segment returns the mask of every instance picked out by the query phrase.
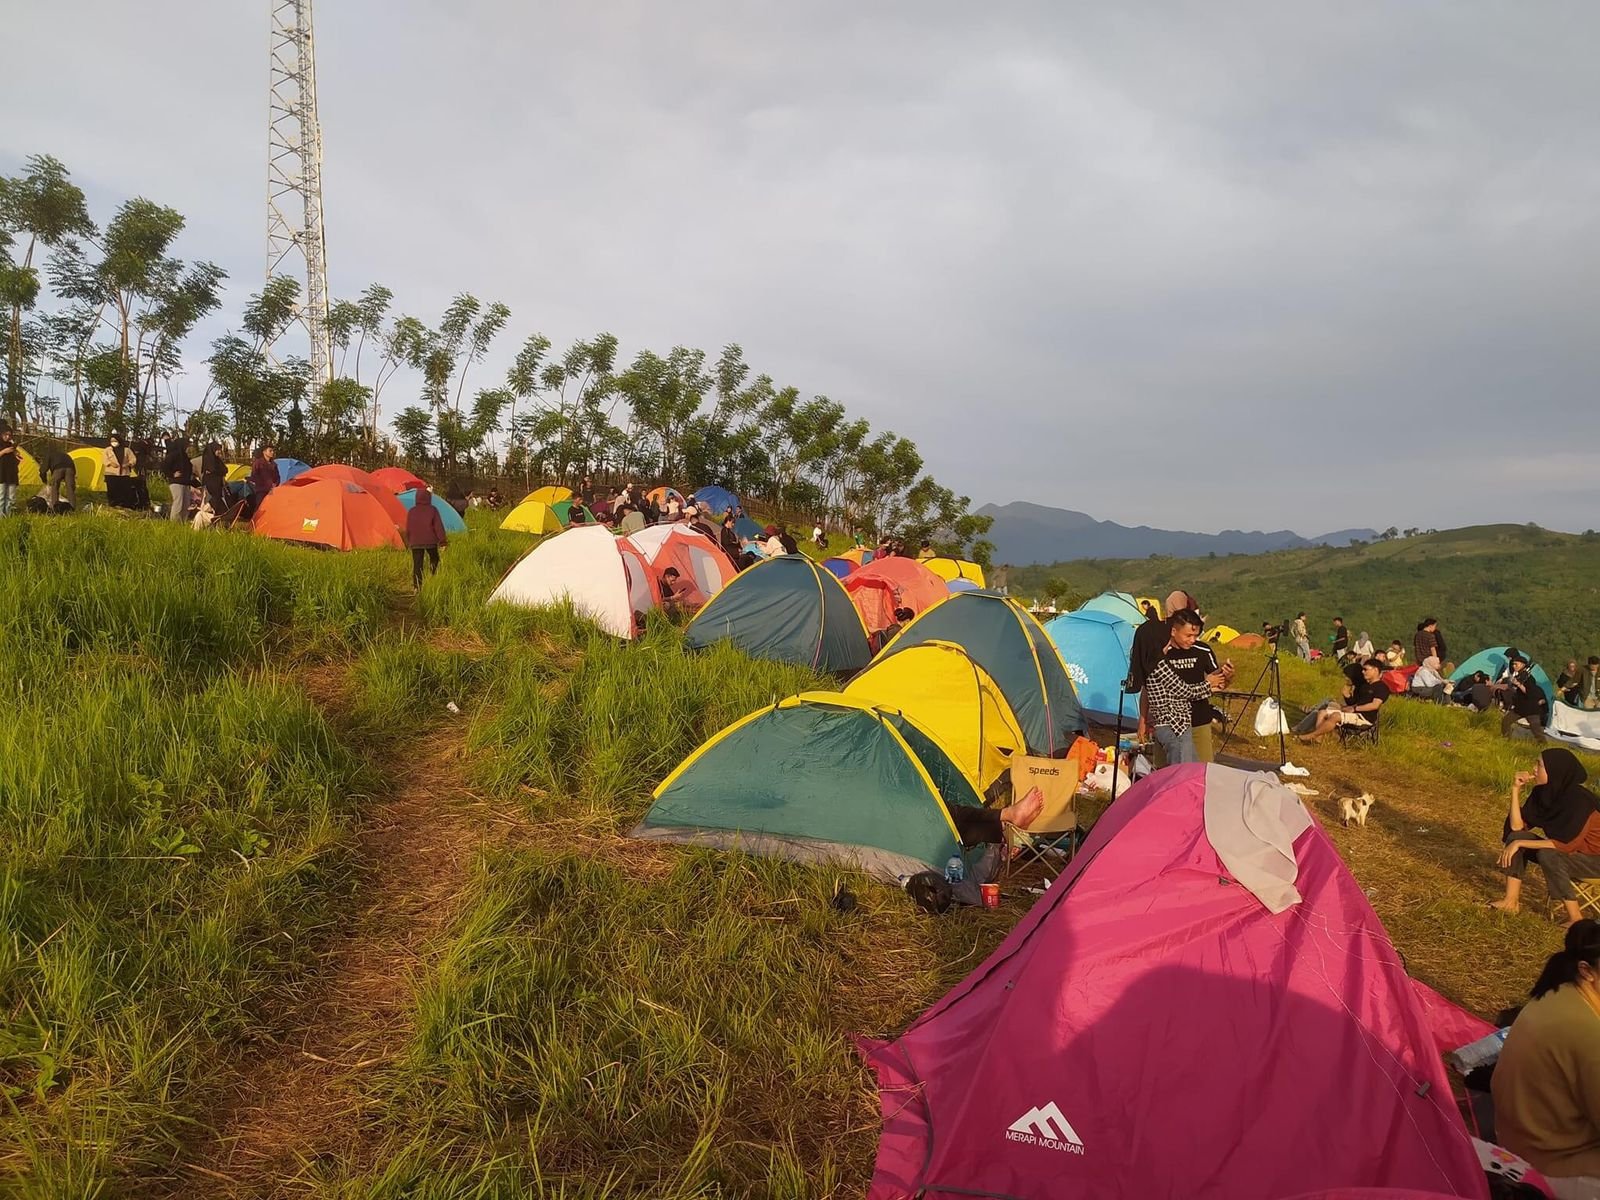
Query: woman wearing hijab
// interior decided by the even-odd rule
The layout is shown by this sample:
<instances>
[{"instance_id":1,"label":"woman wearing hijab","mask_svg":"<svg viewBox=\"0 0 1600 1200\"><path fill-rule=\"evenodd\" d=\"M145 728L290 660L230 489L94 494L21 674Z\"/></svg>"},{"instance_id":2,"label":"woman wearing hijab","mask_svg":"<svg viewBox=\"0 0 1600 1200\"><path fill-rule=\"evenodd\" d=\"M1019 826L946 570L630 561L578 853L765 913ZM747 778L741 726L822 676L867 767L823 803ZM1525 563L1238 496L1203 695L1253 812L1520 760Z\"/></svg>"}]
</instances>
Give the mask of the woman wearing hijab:
<instances>
[{"instance_id":1,"label":"woman wearing hijab","mask_svg":"<svg viewBox=\"0 0 1600 1200\"><path fill-rule=\"evenodd\" d=\"M1568 928L1562 949L1550 957L1505 1040L1492 1076L1497 1141L1532 1164L1546 1176L1554 1195L1562 1200L1600 1197L1600 924L1583 918Z\"/></svg>"},{"instance_id":2,"label":"woman wearing hijab","mask_svg":"<svg viewBox=\"0 0 1600 1200\"><path fill-rule=\"evenodd\" d=\"M229 508L226 481L228 467L223 457L221 444L213 441L204 446L200 474L202 486L213 513L220 516Z\"/></svg>"},{"instance_id":3,"label":"woman wearing hijab","mask_svg":"<svg viewBox=\"0 0 1600 1200\"><path fill-rule=\"evenodd\" d=\"M1358 661L1362 661L1373 656L1375 652L1375 648L1368 632L1361 630L1352 649L1352 654Z\"/></svg>"},{"instance_id":4,"label":"woman wearing hijab","mask_svg":"<svg viewBox=\"0 0 1600 1200\"><path fill-rule=\"evenodd\" d=\"M1529 861L1536 861L1545 875L1547 894L1562 904L1569 924L1580 920L1582 913L1570 880L1600 877L1600 799L1582 786L1587 773L1572 751L1559 747L1542 751L1535 772L1516 774L1512 786L1508 815L1503 832L1504 849L1498 863L1506 875L1506 895L1489 906L1511 912L1519 911L1523 874ZM1520 790L1529 783L1537 784L1523 801Z\"/></svg>"}]
</instances>

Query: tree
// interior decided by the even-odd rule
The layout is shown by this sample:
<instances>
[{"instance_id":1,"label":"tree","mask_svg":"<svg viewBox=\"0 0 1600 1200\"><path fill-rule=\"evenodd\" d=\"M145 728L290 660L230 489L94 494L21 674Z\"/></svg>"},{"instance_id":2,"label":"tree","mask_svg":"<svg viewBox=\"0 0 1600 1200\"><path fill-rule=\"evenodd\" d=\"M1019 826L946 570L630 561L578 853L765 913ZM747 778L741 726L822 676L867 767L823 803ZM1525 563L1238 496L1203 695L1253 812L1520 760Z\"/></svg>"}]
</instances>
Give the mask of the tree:
<instances>
[{"instance_id":1,"label":"tree","mask_svg":"<svg viewBox=\"0 0 1600 1200\"><path fill-rule=\"evenodd\" d=\"M4 403L7 414L20 415L23 407L23 377L25 371L23 313L34 306L40 290L39 274L33 263L36 248L41 245L53 249L70 243L71 239L95 237L96 228L89 215L83 191L70 182L65 166L52 157L35 155L26 160L26 173L14 179L0 178L0 302L10 307ZM27 237L20 263L12 261L10 251L18 235Z\"/></svg>"},{"instance_id":2,"label":"tree","mask_svg":"<svg viewBox=\"0 0 1600 1200\"><path fill-rule=\"evenodd\" d=\"M259 443L275 439L280 430L292 441L300 436L299 422L304 418L298 407L307 392L309 365L294 358L280 365L271 362L266 352L295 318L299 297L299 285L292 277L278 276L270 279L260 292L250 296L243 310L242 328L244 336L231 332L215 340L207 362L212 382L194 418L209 422L210 404L214 398L228 408L234 445L242 452ZM297 416L289 420L291 409Z\"/></svg>"},{"instance_id":3,"label":"tree","mask_svg":"<svg viewBox=\"0 0 1600 1200\"><path fill-rule=\"evenodd\" d=\"M1398 527L1391 526L1379 535L1380 539L1386 541L1393 540L1399 536Z\"/></svg>"}]
</instances>

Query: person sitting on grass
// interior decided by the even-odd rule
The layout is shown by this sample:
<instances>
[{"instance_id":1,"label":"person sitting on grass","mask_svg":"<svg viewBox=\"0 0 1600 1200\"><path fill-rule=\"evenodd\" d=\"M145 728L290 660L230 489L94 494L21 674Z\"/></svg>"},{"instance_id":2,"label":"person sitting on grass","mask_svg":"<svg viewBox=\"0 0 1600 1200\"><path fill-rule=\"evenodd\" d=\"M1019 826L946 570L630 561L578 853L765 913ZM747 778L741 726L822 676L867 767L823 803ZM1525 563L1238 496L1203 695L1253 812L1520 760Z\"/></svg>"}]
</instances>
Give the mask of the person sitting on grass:
<instances>
[{"instance_id":1,"label":"person sitting on grass","mask_svg":"<svg viewBox=\"0 0 1600 1200\"><path fill-rule=\"evenodd\" d=\"M1548 719L1549 702L1542 688L1532 674L1527 659L1514 651L1509 659L1505 686L1502 692L1502 701L1506 707L1501 724L1502 735L1508 737L1519 722L1526 721L1535 740L1542 744L1546 741L1544 729Z\"/></svg>"},{"instance_id":2,"label":"person sitting on grass","mask_svg":"<svg viewBox=\"0 0 1600 1200\"><path fill-rule=\"evenodd\" d=\"M1576 707L1580 702L1580 691L1583 680L1576 659L1568 660L1565 668L1558 677L1555 684L1556 691L1564 703Z\"/></svg>"},{"instance_id":3,"label":"person sitting on grass","mask_svg":"<svg viewBox=\"0 0 1600 1200\"><path fill-rule=\"evenodd\" d=\"M1499 865L1507 877L1504 897L1489 907L1511 912L1519 911L1522 877L1529 861L1537 862L1544 874L1548 896L1563 905L1568 922L1576 922L1582 915L1571 880L1600 877L1600 799L1582 786L1588 776L1574 753L1561 747L1543 750L1533 772L1521 772L1514 776ZM1521 790L1531 783L1535 785L1524 801Z\"/></svg>"},{"instance_id":4,"label":"person sitting on grass","mask_svg":"<svg viewBox=\"0 0 1600 1200\"><path fill-rule=\"evenodd\" d=\"M1392 641L1382 656L1386 664L1385 669L1396 669L1404 666L1405 654L1403 643L1397 639Z\"/></svg>"},{"instance_id":5,"label":"person sitting on grass","mask_svg":"<svg viewBox=\"0 0 1600 1200\"><path fill-rule=\"evenodd\" d=\"M1568 927L1562 949L1550 956L1505 1039L1491 1079L1497 1139L1505 1148L1527 1160L1547 1178L1557 1198L1600 1196L1600 1037L1595 1036L1600 1015L1600 924L1584 918Z\"/></svg>"},{"instance_id":6,"label":"person sitting on grass","mask_svg":"<svg viewBox=\"0 0 1600 1200\"><path fill-rule=\"evenodd\" d=\"M1316 723L1308 732L1299 735L1301 741L1309 743L1317 741L1341 726L1348 726L1360 729L1371 728L1377 726L1379 710L1390 694L1388 687L1381 681L1381 675L1386 668L1383 658L1373 657L1360 665L1360 678L1353 681L1354 685L1347 703L1340 705L1330 705L1318 712Z\"/></svg>"},{"instance_id":7,"label":"person sitting on grass","mask_svg":"<svg viewBox=\"0 0 1600 1200\"><path fill-rule=\"evenodd\" d=\"M1410 697L1437 702L1445 702L1452 687L1441 673L1439 659L1435 656L1431 655L1426 657L1411 678L1408 693Z\"/></svg>"},{"instance_id":8,"label":"person sitting on grass","mask_svg":"<svg viewBox=\"0 0 1600 1200\"><path fill-rule=\"evenodd\" d=\"M1374 655L1375 651L1370 635L1367 631L1361 631L1351 649L1351 655L1357 660L1363 662Z\"/></svg>"}]
</instances>

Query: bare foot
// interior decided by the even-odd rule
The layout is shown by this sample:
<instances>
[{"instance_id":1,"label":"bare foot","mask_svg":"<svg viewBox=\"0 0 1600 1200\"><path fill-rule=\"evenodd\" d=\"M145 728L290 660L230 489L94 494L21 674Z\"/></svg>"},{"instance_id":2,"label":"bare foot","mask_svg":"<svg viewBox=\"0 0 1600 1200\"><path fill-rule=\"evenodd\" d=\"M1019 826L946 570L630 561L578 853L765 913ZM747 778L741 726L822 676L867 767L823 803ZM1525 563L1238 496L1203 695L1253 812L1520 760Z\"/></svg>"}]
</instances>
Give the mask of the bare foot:
<instances>
[{"instance_id":1,"label":"bare foot","mask_svg":"<svg viewBox=\"0 0 1600 1200\"><path fill-rule=\"evenodd\" d=\"M1037 819L1042 809L1043 801L1042 792L1037 788L1033 788L1018 802L1005 808L1001 814L1003 820L1019 828L1027 828Z\"/></svg>"},{"instance_id":2,"label":"bare foot","mask_svg":"<svg viewBox=\"0 0 1600 1200\"><path fill-rule=\"evenodd\" d=\"M1520 912L1520 903L1503 899L1501 900L1487 903L1486 907L1506 912L1513 913Z\"/></svg>"}]
</instances>

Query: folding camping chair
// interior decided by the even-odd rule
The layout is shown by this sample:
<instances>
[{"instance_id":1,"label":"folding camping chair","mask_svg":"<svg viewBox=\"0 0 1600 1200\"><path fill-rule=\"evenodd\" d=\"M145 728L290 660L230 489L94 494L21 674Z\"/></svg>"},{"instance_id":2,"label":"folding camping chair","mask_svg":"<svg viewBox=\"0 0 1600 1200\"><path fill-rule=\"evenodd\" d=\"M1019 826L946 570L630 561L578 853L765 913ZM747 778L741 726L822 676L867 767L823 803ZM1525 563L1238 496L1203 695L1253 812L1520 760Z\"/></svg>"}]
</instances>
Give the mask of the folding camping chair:
<instances>
[{"instance_id":1,"label":"folding camping chair","mask_svg":"<svg viewBox=\"0 0 1600 1200\"><path fill-rule=\"evenodd\" d=\"M1026 830L1008 826L1005 835L1012 852L1007 864L1007 871L1037 863L1054 877L1059 871L1050 871L1050 859L1064 853L1069 862L1080 834L1075 803L1080 777L1074 760L1020 755L1012 755L1010 773L1013 800L1019 800L1036 787L1042 794L1044 802L1039 817Z\"/></svg>"},{"instance_id":2,"label":"folding camping chair","mask_svg":"<svg viewBox=\"0 0 1600 1200\"><path fill-rule=\"evenodd\" d=\"M1600 919L1600 879L1571 879L1571 885L1580 905L1580 911L1596 919Z\"/></svg>"},{"instance_id":3,"label":"folding camping chair","mask_svg":"<svg viewBox=\"0 0 1600 1200\"><path fill-rule=\"evenodd\" d=\"M1347 746L1354 742L1363 742L1376 746L1379 740L1379 726L1375 722L1365 726L1341 724L1337 727L1337 736L1341 746Z\"/></svg>"}]
</instances>

